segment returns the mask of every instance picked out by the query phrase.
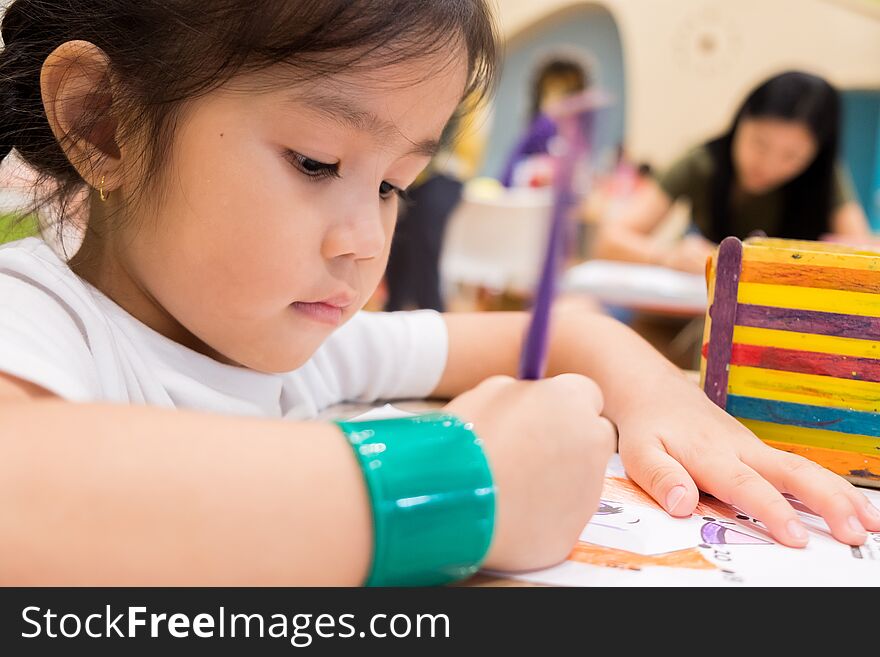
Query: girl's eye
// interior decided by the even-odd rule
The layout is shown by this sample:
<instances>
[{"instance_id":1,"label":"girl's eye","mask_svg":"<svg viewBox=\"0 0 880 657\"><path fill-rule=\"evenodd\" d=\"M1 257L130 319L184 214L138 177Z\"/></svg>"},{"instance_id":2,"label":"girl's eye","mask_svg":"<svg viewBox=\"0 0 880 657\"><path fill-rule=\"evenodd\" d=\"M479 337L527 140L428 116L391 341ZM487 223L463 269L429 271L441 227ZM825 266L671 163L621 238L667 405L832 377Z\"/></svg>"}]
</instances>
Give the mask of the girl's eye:
<instances>
[{"instance_id":1,"label":"girl's eye","mask_svg":"<svg viewBox=\"0 0 880 657\"><path fill-rule=\"evenodd\" d=\"M387 182L383 181L380 185L379 192L382 199L389 199L395 194L405 200L406 200L406 192L403 190Z\"/></svg>"},{"instance_id":2,"label":"girl's eye","mask_svg":"<svg viewBox=\"0 0 880 657\"><path fill-rule=\"evenodd\" d=\"M294 151L287 151L286 156L289 161L303 174L310 178L318 179L325 178L339 178L339 163L330 164L317 161Z\"/></svg>"}]
</instances>

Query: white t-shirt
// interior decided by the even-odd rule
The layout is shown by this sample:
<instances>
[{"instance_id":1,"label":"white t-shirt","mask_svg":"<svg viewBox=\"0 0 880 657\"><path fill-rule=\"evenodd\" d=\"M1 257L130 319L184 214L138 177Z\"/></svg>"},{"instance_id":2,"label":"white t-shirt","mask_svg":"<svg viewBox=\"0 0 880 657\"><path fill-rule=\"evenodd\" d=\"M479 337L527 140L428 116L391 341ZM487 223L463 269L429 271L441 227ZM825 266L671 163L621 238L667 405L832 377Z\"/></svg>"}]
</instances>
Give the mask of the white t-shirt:
<instances>
[{"instance_id":1,"label":"white t-shirt","mask_svg":"<svg viewBox=\"0 0 880 657\"><path fill-rule=\"evenodd\" d=\"M142 404L262 417L312 418L323 408L344 401L426 397L437 385L447 361L448 337L442 317L434 311L383 313L361 312L332 334L303 367L285 374L267 374L221 363L170 340L140 322L91 285L76 276L46 243L34 237L0 246L0 370L33 383L73 402L97 401Z\"/></svg>"}]
</instances>

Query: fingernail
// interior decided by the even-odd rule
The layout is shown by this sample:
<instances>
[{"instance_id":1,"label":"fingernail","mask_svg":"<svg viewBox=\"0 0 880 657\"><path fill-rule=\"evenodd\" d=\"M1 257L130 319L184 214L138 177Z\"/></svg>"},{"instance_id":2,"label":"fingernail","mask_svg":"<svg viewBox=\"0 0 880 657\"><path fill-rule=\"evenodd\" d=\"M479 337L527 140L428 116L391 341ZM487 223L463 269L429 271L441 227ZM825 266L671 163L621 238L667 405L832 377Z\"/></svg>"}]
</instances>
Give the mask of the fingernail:
<instances>
[{"instance_id":1,"label":"fingernail","mask_svg":"<svg viewBox=\"0 0 880 657\"><path fill-rule=\"evenodd\" d=\"M848 523L850 527L854 532L858 534L865 535L866 531L858 519L854 516L850 516L848 519Z\"/></svg>"},{"instance_id":2,"label":"fingernail","mask_svg":"<svg viewBox=\"0 0 880 657\"><path fill-rule=\"evenodd\" d=\"M866 502L865 508L867 513L873 520L880 521L880 511L870 502Z\"/></svg>"},{"instance_id":3,"label":"fingernail","mask_svg":"<svg viewBox=\"0 0 880 657\"><path fill-rule=\"evenodd\" d=\"M666 507L669 513L674 512L677 506L687 494L686 488L682 485L677 485L672 488L667 495L666 502Z\"/></svg>"},{"instance_id":4,"label":"fingernail","mask_svg":"<svg viewBox=\"0 0 880 657\"><path fill-rule=\"evenodd\" d=\"M791 537L800 542L806 542L808 538L808 535L806 530L801 523L796 520L789 520L787 524L787 529Z\"/></svg>"}]
</instances>

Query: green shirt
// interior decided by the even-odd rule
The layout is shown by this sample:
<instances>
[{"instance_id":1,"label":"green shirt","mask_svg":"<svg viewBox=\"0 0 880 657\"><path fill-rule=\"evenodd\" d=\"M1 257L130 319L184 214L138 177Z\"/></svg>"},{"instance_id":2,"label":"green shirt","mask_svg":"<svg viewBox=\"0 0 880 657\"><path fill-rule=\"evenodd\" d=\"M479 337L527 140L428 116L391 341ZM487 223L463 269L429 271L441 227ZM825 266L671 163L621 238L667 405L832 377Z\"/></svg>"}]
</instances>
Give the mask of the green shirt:
<instances>
[{"instance_id":1,"label":"green shirt","mask_svg":"<svg viewBox=\"0 0 880 657\"><path fill-rule=\"evenodd\" d=\"M656 180L665 193L673 200L683 196L690 201L693 222L704 235L714 235L711 202L711 188L715 165L706 145L692 149L657 176ZM780 188L764 194L756 195L744 194L734 201L731 214L732 234L743 239L754 231L762 230L770 237L793 238L798 236L781 234L783 219L783 193ZM851 182L843 167L836 167L832 195L832 206L835 210L856 197Z\"/></svg>"}]
</instances>

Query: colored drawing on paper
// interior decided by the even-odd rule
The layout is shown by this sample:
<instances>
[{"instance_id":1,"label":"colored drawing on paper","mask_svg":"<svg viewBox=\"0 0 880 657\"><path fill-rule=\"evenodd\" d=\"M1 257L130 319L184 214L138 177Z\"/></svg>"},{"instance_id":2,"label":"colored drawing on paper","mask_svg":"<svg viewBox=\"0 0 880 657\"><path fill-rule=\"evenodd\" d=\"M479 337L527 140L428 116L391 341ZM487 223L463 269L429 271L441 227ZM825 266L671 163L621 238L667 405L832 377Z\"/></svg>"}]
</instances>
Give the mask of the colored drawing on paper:
<instances>
[{"instance_id":1,"label":"colored drawing on paper","mask_svg":"<svg viewBox=\"0 0 880 657\"><path fill-rule=\"evenodd\" d=\"M517 579L562 586L726 586L759 585L808 586L870 585L880 579L880 533L869 534L867 543L854 549L835 541L823 519L790 494L784 494L810 533L810 544L804 549L789 548L775 542L761 521L712 496L703 494L692 516L681 518L672 517L633 481L626 477L618 456L609 463L599 508L581 532L578 542L566 561L551 568L517 575ZM880 504L880 492L865 490L865 495Z\"/></svg>"},{"instance_id":2,"label":"colored drawing on paper","mask_svg":"<svg viewBox=\"0 0 880 657\"><path fill-rule=\"evenodd\" d=\"M601 516L604 515L613 515L623 513L623 506L618 503L602 499L604 500L600 500L600 505L595 514Z\"/></svg>"},{"instance_id":3,"label":"colored drawing on paper","mask_svg":"<svg viewBox=\"0 0 880 657\"><path fill-rule=\"evenodd\" d=\"M771 545L772 542L723 525L716 521L711 521L704 524L701 529L701 535L703 543L709 545L749 544L758 545Z\"/></svg>"},{"instance_id":4,"label":"colored drawing on paper","mask_svg":"<svg viewBox=\"0 0 880 657\"><path fill-rule=\"evenodd\" d=\"M691 548L655 555L644 555L620 549L607 547L579 541L570 555L569 560L590 565L613 568L619 568L636 571L648 566L702 570L717 570L716 566L703 557L699 550L695 548Z\"/></svg>"},{"instance_id":5,"label":"colored drawing on paper","mask_svg":"<svg viewBox=\"0 0 880 657\"><path fill-rule=\"evenodd\" d=\"M817 517L819 517L819 515L789 493L783 493L783 495L786 499L792 506L796 510L802 513Z\"/></svg>"},{"instance_id":6,"label":"colored drawing on paper","mask_svg":"<svg viewBox=\"0 0 880 657\"><path fill-rule=\"evenodd\" d=\"M627 503L632 503L654 509L663 510L660 505L633 481L622 477L608 476L603 487L602 498L602 505L618 508L614 513L622 513L621 506ZM745 517L734 508L707 494L701 494L700 499L693 513L700 516L713 516L731 521L741 520ZM789 498L793 505L796 500ZM611 509L605 512L610 513Z\"/></svg>"},{"instance_id":7,"label":"colored drawing on paper","mask_svg":"<svg viewBox=\"0 0 880 657\"><path fill-rule=\"evenodd\" d=\"M688 518L672 518L643 490L633 481L620 476L607 476L603 490L603 498L596 513L580 536L580 541L570 556L569 561L596 566L641 571L648 567L683 568L691 570L719 570L718 561L729 561L729 554L721 548L733 545L749 548L753 546L770 546L774 543L758 521L709 495L702 495L695 510L699 515L692 515Z\"/></svg>"},{"instance_id":8,"label":"colored drawing on paper","mask_svg":"<svg viewBox=\"0 0 880 657\"><path fill-rule=\"evenodd\" d=\"M642 489L634 482L628 479L619 477L606 477L602 493L603 502L610 500L615 500L610 504L636 503L636 504L659 508L659 505Z\"/></svg>"}]
</instances>

